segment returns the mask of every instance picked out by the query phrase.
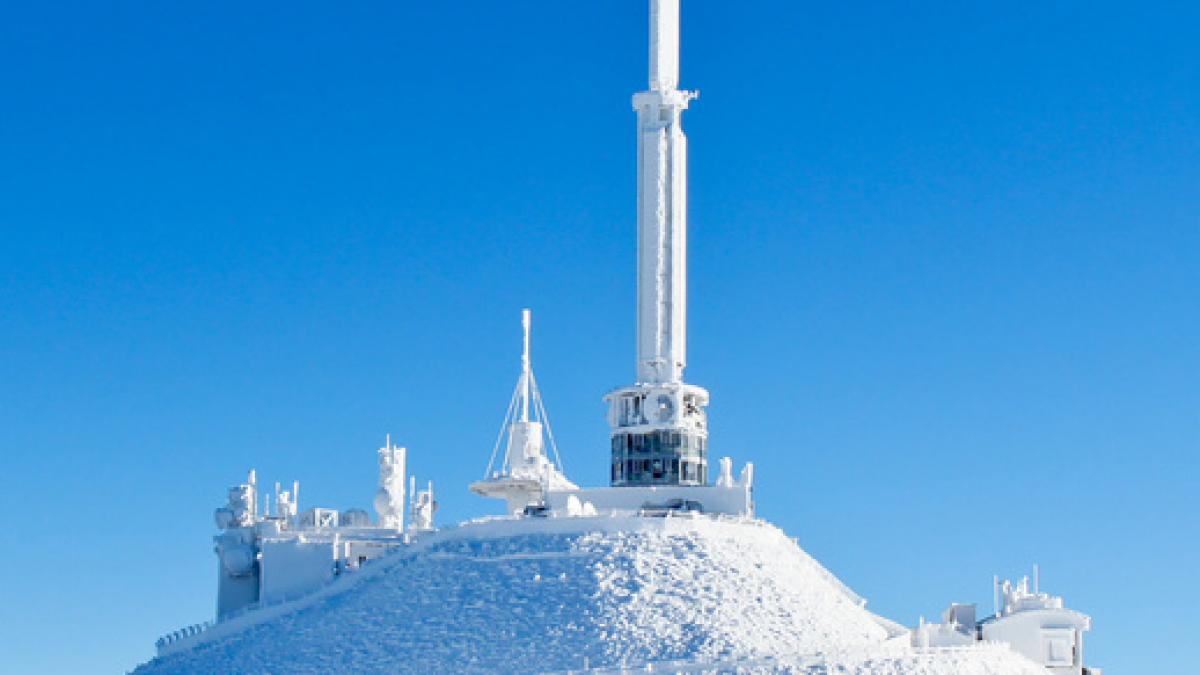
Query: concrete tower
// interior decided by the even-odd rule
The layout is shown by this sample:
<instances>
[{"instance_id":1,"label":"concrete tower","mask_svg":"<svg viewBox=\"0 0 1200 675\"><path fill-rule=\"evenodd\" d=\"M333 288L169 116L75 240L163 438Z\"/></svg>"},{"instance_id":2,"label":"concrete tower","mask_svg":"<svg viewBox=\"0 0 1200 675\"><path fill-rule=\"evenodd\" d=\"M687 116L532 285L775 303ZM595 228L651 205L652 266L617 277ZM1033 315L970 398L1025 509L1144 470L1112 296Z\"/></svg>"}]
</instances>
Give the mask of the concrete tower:
<instances>
[{"instance_id":1,"label":"concrete tower","mask_svg":"<svg viewBox=\"0 0 1200 675\"><path fill-rule=\"evenodd\" d=\"M679 69L679 0L650 0L649 90L635 94L632 102L638 117L638 246L637 357L636 384L607 394L612 438L611 480L614 486L649 485L707 485L707 390L682 382L686 358L686 316L687 142L681 126L682 114L697 93L678 89Z\"/></svg>"}]
</instances>

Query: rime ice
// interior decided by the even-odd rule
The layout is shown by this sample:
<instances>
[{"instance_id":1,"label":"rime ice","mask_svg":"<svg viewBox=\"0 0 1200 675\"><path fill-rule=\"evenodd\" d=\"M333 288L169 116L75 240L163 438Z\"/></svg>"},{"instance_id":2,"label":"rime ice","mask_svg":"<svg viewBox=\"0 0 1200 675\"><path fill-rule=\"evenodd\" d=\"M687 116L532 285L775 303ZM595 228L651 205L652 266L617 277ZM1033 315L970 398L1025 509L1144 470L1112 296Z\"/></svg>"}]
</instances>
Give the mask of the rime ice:
<instances>
[{"instance_id":1,"label":"rime ice","mask_svg":"<svg viewBox=\"0 0 1200 675\"><path fill-rule=\"evenodd\" d=\"M867 611L866 603L776 528L754 517L753 464L735 473L731 458L720 458L716 482L709 483L708 391L685 381L687 296L687 144L681 118L696 95L679 86L680 0L650 0L649 89L632 97L638 123L636 362L634 383L608 393L610 435L608 487L580 488L566 476L531 365L531 312L521 313L524 336L520 375L484 476L469 490L502 501L504 515L436 530L432 481L422 491L406 472L408 451L387 441L378 451L379 485L374 501L377 519L360 509L300 508L299 485L262 496L255 473L229 490L227 503L216 510L217 620L176 631L158 640L158 657L138 672L506 672L645 669L678 672L741 671L892 673L912 675L1099 675L1083 665L1083 638L1091 619L1027 582L997 584L995 613L979 619L975 605L951 604L940 623L924 623L911 630Z\"/></svg>"}]
</instances>

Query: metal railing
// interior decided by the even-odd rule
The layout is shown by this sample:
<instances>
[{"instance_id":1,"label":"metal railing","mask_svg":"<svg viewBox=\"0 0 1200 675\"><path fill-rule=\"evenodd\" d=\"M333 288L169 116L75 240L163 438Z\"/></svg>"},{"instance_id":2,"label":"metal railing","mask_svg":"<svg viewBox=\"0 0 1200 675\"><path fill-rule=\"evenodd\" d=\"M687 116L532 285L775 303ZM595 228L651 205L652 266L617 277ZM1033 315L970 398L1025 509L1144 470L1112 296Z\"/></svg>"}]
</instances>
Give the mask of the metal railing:
<instances>
[{"instance_id":1,"label":"metal railing","mask_svg":"<svg viewBox=\"0 0 1200 675\"><path fill-rule=\"evenodd\" d=\"M155 642L157 652L161 655L164 649L183 640L199 635L216 624L213 620L190 625L158 638Z\"/></svg>"}]
</instances>

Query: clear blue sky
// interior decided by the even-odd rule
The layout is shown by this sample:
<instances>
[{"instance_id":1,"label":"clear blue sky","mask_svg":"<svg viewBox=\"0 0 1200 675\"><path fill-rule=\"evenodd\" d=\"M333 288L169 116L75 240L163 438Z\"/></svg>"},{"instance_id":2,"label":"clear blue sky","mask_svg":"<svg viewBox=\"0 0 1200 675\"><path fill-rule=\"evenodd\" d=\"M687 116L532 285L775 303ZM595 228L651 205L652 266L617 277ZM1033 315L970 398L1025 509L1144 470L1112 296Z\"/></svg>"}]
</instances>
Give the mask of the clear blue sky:
<instances>
[{"instance_id":1,"label":"clear blue sky","mask_svg":"<svg viewBox=\"0 0 1200 675\"><path fill-rule=\"evenodd\" d=\"M0 12L0 506L5 518L0 569L0 653L11 672L117 672L149 657L156 636L213 614L212 510L252 465L266 481L300 479L304 505L367 506L375 486L375 451L387 432L411 449L415 471L439 485L443 524L495 509L464 488L483 471L518 368L519 309L535 309L535 364L571 477L589 485L606 481L607 439L602 393L633 379L634 121L628 98L645 83L645 2L7 3ZM1200 550L1195 504L1200 472L1200 13L1195 2L822 3L685 1L683 85L703 92L684 122L692 140L690 381L710 387L713 452L757 461L760 514L783 527L882 613L908 624L951 601L990 603L992 574L1016 575L1039 561L1045 586L1095 618L1088 659L1117 673L1191 673Z\"/></svg>"}]
</instances>

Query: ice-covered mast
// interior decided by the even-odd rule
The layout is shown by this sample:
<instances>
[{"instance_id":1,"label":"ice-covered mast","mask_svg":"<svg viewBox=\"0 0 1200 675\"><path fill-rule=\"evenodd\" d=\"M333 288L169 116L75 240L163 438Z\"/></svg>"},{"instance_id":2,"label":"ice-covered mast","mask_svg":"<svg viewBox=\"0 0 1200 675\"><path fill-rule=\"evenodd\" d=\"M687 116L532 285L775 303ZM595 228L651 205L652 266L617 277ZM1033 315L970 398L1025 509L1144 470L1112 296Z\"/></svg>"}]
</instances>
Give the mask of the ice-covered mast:
<instances>
[{"instance_id":1,"label":"ice-covered mast","mask_svg":"<svg viewBox=\"0 0 1200 675\"><path fill-rule=\"evenodd\" d=\"M650 12L650 90L635 95L633 101L639 120L638 153L638 295L637 318L637 382L642 383L681 382L686 359L686 317L687 141L681 126L682 113L697 94L677 89L679 74L679 0L652 0Z\"/></svg>"},{"instance_id":2,"label":"ice-covered mast","mask_svg":"<svg viewBox=\"0 0 1200 675\"><path fill-rule=\"evenodd\" d=\"M521 390L520 399L521 414L520 421L523 425L530 422L529 410L532 396L532 371L530 350L531 336L531 313L530 309L523 309L522 314L523 342L522 363L522 372L520 378L520 386Z\"/></svg>"},{"instance_id":3,"label":"ice-covered mast","mask_svg":"<svg viewBox=\"0 0 1200 675\"><path fill-rule=\"evenodd\" d=\"M698 94L679 89L680 0L650 0L649 90L633 96L633 106L638 116L638 208L637 355L636 384L608 393L609 421L612 428L612 485L707 485L707 390L683 382L686 353L687 140L681 126L682 113Z\"/></svg>"},{"instance_id":4,"label":"ice-covered mast","mask_svg":"<svg viewBox=\"0 0 1200 675\"><path fill-rule=\"evenodd\" d=\"M470 489L477 494L506 500L509 513L521 513L527 506L542 504L546 490L570 490L578 488L564 477L561 461L532 368L530 351L531 331L531 311L526 309L522 311L523 347L521 362L522 369L483 480L471 484ZM507 430L507 448L497 467L497 458ZM554 461L550 461L545 452L545 437L548 437Z\"/></svg>"}]
</instances>

